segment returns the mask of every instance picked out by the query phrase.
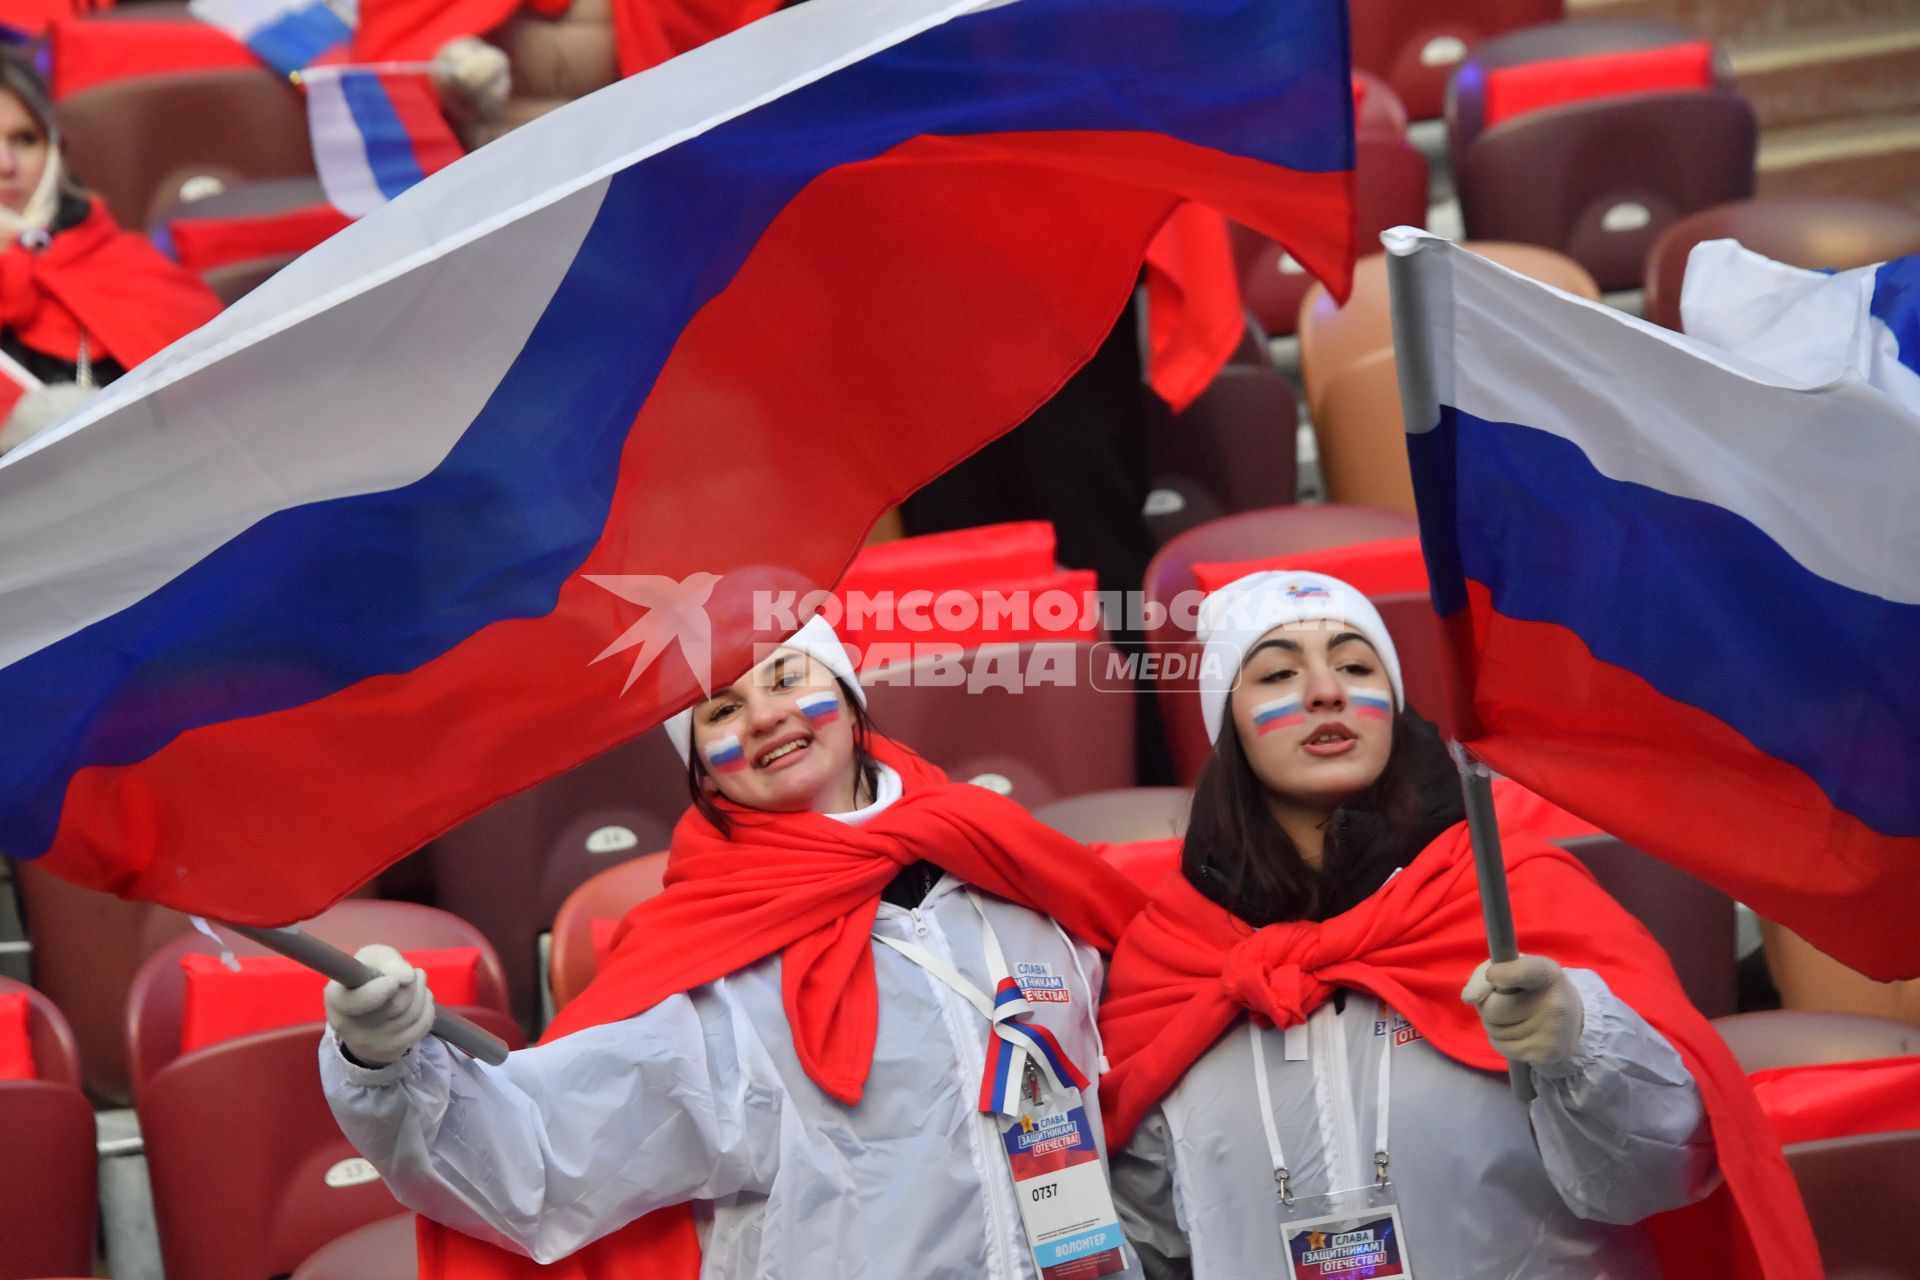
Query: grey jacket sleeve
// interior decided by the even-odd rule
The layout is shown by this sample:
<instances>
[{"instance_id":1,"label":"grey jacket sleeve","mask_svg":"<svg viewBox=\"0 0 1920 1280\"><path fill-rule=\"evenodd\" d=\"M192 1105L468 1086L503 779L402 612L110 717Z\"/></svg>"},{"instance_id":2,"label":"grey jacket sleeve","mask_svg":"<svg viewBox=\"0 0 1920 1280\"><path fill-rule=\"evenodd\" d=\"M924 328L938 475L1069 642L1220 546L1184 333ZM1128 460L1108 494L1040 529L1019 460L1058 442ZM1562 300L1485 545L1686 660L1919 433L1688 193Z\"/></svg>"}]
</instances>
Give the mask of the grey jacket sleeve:
<instances>
[{"instance_id":1,"label":"grey jacket sleeve","mask_svg":"<svg viewBox=\"0 0 1920 1280\"><path fill-rule=\"evenodd\" d=\"M1613 995L1597 972L1569 968L1567 972L1584 1005L1584 1026L1573 1058L1563 1069L1534 1071L1538 1095L1530 1108L1534 1133L1550 1179L1569 1209L1583 1219L1625 1225L1701 1199L1718 1185L1719 1177L1710 1129L1696 1084L1673 1046L1630 1007Z\"/></svg>"},{"instance_id":2,"label":"grey jacket sleeve","mask_svg":"<svg viewBox=\"0 0 1920 1280\"><path fill-rule=\"evenodd\" d=\"M1192 1274L1189 1243L1179 1221L1175 1202L1173 1144L1163 1112L1157 1108L1144 1120L1123 1151L1112 1154L1111 1179L1121 1227L1138 1252L1146 1280L1189 1280Z\"/></svg>"},{"instance_id":3,"label":"grey jacket sleeve","mask_svg":"<svg viewBox=\"0 0 1920 1280\"><path fill-rule=\"evenodd\" d=\"M741 1059L728 1010L717 1003L704 1017L691 999L679 995L636 1017L514 1053L501 1068L478 1063L429 1036L397 1062L372 1070L347 1060L330 1030L320 1045L321 1076L332 1110L349 1140L375 1166L401 1203L431 1219L547 1263L655 1209L693 1199L709 1199L770 1185L781 1109L779 1091L755 1082L769 1077Z\"/></svg>"}]
</instances>

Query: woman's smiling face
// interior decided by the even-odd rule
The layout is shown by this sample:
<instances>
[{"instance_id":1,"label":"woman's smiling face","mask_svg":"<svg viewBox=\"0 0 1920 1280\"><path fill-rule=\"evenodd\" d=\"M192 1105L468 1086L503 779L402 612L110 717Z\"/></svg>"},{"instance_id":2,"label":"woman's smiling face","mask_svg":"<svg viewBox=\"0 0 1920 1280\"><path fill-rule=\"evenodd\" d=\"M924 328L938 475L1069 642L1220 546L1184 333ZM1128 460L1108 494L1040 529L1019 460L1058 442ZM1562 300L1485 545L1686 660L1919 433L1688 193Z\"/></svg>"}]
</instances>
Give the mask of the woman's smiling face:
<instances>
[{"instance_id":1,"label":"woman's smiling face","mask_svg":"<svg viewBox=\"0 0 1920 1280\"><path fill-rule=\"evenodd\" d=\"M692 745L710 786L725 798L745 807L772 812L846 812L856 808L854 723L839 684L825 666L797 649L781 649L732 685L695 706L692 716Z\"/></svg>"}]
</instances>

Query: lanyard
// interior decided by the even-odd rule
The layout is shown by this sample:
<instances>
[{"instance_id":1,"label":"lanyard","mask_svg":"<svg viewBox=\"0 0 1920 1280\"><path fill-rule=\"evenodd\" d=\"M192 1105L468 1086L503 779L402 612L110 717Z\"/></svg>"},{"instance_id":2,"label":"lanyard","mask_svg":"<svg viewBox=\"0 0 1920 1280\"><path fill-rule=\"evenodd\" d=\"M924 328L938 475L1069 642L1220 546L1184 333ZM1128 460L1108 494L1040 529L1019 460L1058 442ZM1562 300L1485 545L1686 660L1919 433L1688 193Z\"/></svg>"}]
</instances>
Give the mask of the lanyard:
<instances>
[{"instance_id":1,"label":"lanyard","mask_svg":"<svg viewBox=\"0 0 1920 1280\"><path fill-rule=\"evenodd\" d=\"M962 997L987 1019L991 1028L979 1103L981 1112L1019 1115L1019 1093L1030 1065L1038 1068L1055 1090L1084 1089L1090 1084L1049 1030L1036 1022L1024 1021L1034 1011L1010 973L996 935L976 895L969 889L967 895L981 921L988 973L996 988L991 998L968 979L922 947L877 933L874 937L926 971Z\"/></svg>"},{"instance_id":2,"label":"lanyard","mask_svg":"<svg viewBox=\"0 0 1920 1280\"><path fill-rule=\"evenodd\" d=\"M1290 1208L1294 1202L1290 1172L1285 1159L1273 1106L1268 1070L1259 1025L1248 1020L1259 1106L1279 1199ZM1377 1188L1387 1186L1392 1038L1390 1034L1381 1048L1377 1078L1375 1166ZM1384 1020L1387 1016L1386 1006L1381 1002L1378 1015Z\"/></svg>"}]
</instances>

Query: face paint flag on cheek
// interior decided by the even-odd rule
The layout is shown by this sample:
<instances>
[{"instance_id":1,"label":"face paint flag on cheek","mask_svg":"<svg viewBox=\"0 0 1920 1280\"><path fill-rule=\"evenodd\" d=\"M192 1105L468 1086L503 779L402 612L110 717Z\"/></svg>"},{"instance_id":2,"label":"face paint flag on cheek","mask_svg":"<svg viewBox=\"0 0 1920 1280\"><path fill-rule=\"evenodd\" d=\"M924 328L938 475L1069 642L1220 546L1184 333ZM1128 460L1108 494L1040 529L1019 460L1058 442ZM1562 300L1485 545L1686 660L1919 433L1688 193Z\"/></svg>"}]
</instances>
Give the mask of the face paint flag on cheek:
<instances>
[{"instance_id":1,"label":"face paint flag on cheek","mask_svg":"<svg viewBox=\"0 0 1920 1280\"><path fill-rule=\"evenodd\" d=\"M1389 722L1392 718L1392 703L1389 695L1377 689L1356 689L1349 692L1348 699L1356 717Z\"/></svg>"},{"instance_id":2,"label":"face paint flag on cheek","mask_svg":"<svg viewBox=\"0 0 1920 1280\"><path fill-rule=\"evenodd\" d=\"M833 692L822 690L801 695L797 700L800 709L810 722L820 725L830 723L840 718L841 708L839 699Z\"/></svg>"},{"instance_id":3,"label":"face paint flag on cheek","mask_svg":"<svg viewBox=\"0 0 1920 1280\"><path fill-rule=\"evenodd\" d=\"M701 748L710 768L717 773L735 773L744 770L746 763L743 749L737 736L725 735Z\"/></svg>"},{"instance_id":4,"label":"face paint flag on cheek","mask_svg":"<svg viewBox=\"0 0 1920 1280\"><path fill-rule=\"evenodd\" d=\"M1296 695L1259 704L1253 710L1252 717L1257 733L1262 735L1283 728L1300 725L1304 722L1302 700Z\"/></svg>"}]
</instances>

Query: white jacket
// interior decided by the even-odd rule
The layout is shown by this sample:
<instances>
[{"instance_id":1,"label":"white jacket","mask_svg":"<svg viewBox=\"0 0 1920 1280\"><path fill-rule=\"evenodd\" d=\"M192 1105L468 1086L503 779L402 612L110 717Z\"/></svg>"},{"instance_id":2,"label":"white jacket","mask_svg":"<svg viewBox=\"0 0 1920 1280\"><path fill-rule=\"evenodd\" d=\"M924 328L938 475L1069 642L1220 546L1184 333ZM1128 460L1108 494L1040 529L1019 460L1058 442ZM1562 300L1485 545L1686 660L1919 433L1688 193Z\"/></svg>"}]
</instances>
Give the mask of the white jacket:
<instances>
[{"instance_id":1,"label":"white jacket","mask_svg":"<svg viewBox=\"0 0 1920 1280\"><path fill-rule=\"evenodd\" d=\"M1567 970L1585 1006L1585 1024L1573 1062L1561 1073L1534 1072L1538 1093L1529 1113L1516 1104L1505 1077L1463 1067L1414 1036L1407 1023L1367 994L1347 991L1344 1012L1323 1004L1301 1028L1256 1033L1244 1017L1191 1068L1114 1161L1113 1178L1121 1219L1151 1278L1263 1280L1282 1275L1282 1212L1262 1120L1252 1054L1256 1038L1267 1065L1276 1131L1291 1177L1296 1219L1336 1211L1306 1197L1373 1183L1380 1054L1391 1052L1389 1166L1411 1269L1422 1280L1587 1280L1659 1276L1640 1230L1623 1226L1703 1197L1719 1184L1711 1137L1697 1089L1674 1048L1589 970Z\"/></svg>"},{"instance_id":2,"label":"white jacket","mask_svg":"<svg viewBox=\"0 0 1920 1280\"><path fill-rule=\"evenodd\" d=\"M789 1035L777 956L662 1003L639 1016L512 1054L503 1068L486 1067L429 1037L395 1064L369 1071L346 1060L329 1032L321 1048L321 1076L340 1126L405 1205L435 1220L548 1262L658 1207L694 1201L707 1280L1036 1280L995 1118L977 1110L989 1027L980 1013L915 963L875 942L879 1011L877 1045L863 1100L851 1109L826 1095L802 1072ZM1103 971L1097 951L1072 941L1046 916L981 894L979 900L1021 984L1058 993L1034 1014L1091 1079L1103 1066L1094 1020ZM990 993L980 917L960 882L946 876L916 911L882 903L874 931L920 945ZM1099 1135L1098 1099L1088 1095L1086 1112Z\"/></svg>"}]
</instances>

